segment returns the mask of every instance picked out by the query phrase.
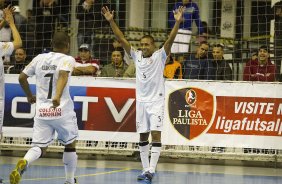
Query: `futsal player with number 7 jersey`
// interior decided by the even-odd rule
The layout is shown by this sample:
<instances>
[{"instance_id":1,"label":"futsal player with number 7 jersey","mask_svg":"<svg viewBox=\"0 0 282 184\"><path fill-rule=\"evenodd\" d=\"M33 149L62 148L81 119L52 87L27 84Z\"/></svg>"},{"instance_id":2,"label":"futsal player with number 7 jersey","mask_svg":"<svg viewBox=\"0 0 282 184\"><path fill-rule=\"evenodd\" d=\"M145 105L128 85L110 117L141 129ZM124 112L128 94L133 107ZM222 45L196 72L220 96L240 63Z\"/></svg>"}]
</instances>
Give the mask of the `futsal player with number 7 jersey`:
<instances>
[{"instance_id":1,"label":"futsal player with number 7 jersey","mask_svg":"<svg viewBox=\"0 0 282 184\"><path fill-rule=\"evenodd\" d=\"M140 45L141 51L136 50L135 48L131 47L130 43L126 40L123 34L113 19L114 15L114 11L110 11L107 6L102 8L102 13L110 25L117 39L122 45L126 52L133 58L136 69L136 127L137 131L140 135L139 147L141 160L143 168L143 172L137 177L137 180L141 180L148 184L150 184L154 175L161 150L161 132L163 128L164 108L165 99L164 80L163 73L167 56L170 52L174 40L178 31L179 26L183 19L183 15L184 7L180 7L174 12L175 24L168 38L161 49L156 50L154 39L152 36L148 35L143 36L140 41ZM149 159L150 146L148 141L150 133L152 138L151 158Z\"/></svg>"},{"instance_id":2,"label":"futsal player with number 7 jersey","mask_svg":"<svg viewBox=\"0 0 282 184\"><path fill-rule=\"evenodd\" d=\"M75 146L78 135L78 131L76 115L74 111L74 106L69 91L69 79L75 63L75 59L73 57L66 55L69 51L70 42L67 33L62 32L55 33L52 41L53 51L48 53L40 54L34 58L28 66L22 72L19 77L19 81L27 97L28 102L32 104L36 102L36 113L34 118L34 122L32 144L32 148L29 149L24 158L19 160L15 168L10 175L10 184L17 184L20 182L22 175L29 165L39 158L46 150L48 146L54 139L55 131L58 135L58 141L64 145L63 162L65 166L66 179L65 184L72 184L76 183L74 176L77 163L77 156ZM31 92L27 78L32 76L36 76L36 99Z\"/></svg>"}]
</instances>

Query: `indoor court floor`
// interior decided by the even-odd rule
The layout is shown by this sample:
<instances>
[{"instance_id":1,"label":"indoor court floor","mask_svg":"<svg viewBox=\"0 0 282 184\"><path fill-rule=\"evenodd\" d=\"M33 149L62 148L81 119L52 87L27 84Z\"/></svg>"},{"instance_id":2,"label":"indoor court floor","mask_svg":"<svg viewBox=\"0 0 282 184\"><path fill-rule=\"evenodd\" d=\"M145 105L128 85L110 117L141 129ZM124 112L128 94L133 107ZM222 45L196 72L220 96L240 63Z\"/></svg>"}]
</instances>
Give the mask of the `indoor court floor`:
<instances>
[{"instance_id":1,"label":"indoor court floor","mask_svg":"<svg viewBox=\"0 0 282 184\"><path fill-rule=\"evenodd\" d=\"M255 167L229 166L213 165L184 164L163 163L159 163L158 166L157 173L152 182L154 184L282 184L282 169ZM91 160L79 160L76 175L79 184L139 184L135 177L142 171L140 170L141 164L137 161L113 161ZM64 184L64 169L61 159L45 158L41 158L32 164L24 174L21 184ZM4 183L8 184L9 173L11 172L19 158L15 157L0 156L0 177L4 178Z\"/></svg>"}]
</instances>

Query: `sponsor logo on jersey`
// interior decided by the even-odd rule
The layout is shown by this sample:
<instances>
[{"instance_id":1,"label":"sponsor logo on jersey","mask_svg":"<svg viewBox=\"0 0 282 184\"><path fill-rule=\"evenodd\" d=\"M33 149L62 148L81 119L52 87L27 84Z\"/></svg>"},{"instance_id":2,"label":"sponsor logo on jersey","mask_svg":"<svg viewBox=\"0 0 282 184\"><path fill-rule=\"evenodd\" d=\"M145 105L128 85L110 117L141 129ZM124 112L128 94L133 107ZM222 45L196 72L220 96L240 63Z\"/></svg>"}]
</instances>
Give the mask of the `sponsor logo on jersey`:
<instances>
[{"instance_id":1,"label":"sponsor logo on jersey","mask_svg":"<svg viewBox=\"0 0 282 184\"><path fill-rule=\"evenodd\" d=\"M40 108L39 111L39 117L57 117L62 116L62 112L61 108Z\"/></svg>"},{"instance_id":2,"label":"sponsor logo on jersey","mask_svg":"<svg viewBox=\"0 0 282 184\"><path fill-rule=\"evenodd\" d=\"M208 130L212 123L212 119L214 112L214 97L209 93L201 89L197 88L184 88L175 91L169 95L168 106L169 114L169 118L172 125L178 133L179 133L184 137L189 140L191 140L195 138Z\"/></svg>"}]
</instances>

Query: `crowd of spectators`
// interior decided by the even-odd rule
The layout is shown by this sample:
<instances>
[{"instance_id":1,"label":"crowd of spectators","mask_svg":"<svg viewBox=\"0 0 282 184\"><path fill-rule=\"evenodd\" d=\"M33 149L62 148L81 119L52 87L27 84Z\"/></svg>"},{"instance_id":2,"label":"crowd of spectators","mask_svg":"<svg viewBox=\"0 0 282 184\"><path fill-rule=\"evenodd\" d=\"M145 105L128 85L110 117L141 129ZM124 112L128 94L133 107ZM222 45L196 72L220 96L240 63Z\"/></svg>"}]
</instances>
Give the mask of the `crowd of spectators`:
<instances>
[{"instance_id":1,"label":"crowd of spectators","mask_svg":"<svg viewBox=\"0 0 282 184\"><path fill-rule=\"evenodd\" d=\"M200 11L197 4L191 0L181 0L175 4L174 9L168 12L169 17L168 22L169 28L174 25L172 16L174 11L178 6L182 5L186 7L184 14L184 21L180 24L180 28L178 34L172 47L172 52L167 59L164 71L164 77L170 79L186 79L209 80L235 80L235 75L231 63L224 59L225 46L219 43L211 45L209 43L209 35L213 34L206 22L202 21L200 17ZM112 54L104 66L99 57L93 57L100 55L94 51L95 42L94 38L96 29L103 27L103 20L100 12L103 5L102 1L90 0L80 0L76 7L75 16L78 22L77 42L78 50L78 54L76 58L76 64L73 73L74 76L78 76L85 75L97 77L116 77L135 78L135 67L130 56L122 50L120 43L115 40L110 44L108 52ZM16 6L14 17L16 25L20 33L23 40L23 48L18 49L14 52L14 56L10 58L4 58L4 62L9 62L8 73L19 73L28 63L36 55L43 52L49 52L51 49L50 42L53 34L59 26L64 27L70 26L70 3L66 4L59 0L33 0L33 9L28 9L26 13L26 17L22 16L20 7ZM272 11L273 15L271 18L275 20L275 32L274 57L273 62L270 57L270 50L268 45L264 45L251 54L250 61L246 62L242 76L244 81L277 81L282 79L280 74L281 60L280 44L279 40L281 36L280 24L282 15L282 2L278 2L273 6ZM189 52L186 46L189 45L190 39L186 40L187 35L191 36L193 21L197 26L197 46L196 51ZM1 41L10 41L11 31L7 25L0 32ZM2 10L5 6L5 0L0 0L0 7ZM184 50L179 47L185 46ZM181 53L184 55L174 54L176 53ZM185 40L185 43L178 43ZM62 10L62 6L67 7Z\"/></svg>"}]
</instances>

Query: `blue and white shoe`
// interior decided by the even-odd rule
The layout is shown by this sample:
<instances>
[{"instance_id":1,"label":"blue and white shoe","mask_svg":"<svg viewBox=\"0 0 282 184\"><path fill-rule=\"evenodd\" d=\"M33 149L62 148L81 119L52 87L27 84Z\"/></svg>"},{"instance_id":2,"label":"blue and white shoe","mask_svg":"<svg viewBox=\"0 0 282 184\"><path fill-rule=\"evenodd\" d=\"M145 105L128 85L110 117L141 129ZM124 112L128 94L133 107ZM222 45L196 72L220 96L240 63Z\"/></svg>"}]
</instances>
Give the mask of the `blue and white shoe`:
<instances>
[{"instance_id":1,"label":"blue and white shoe","mask_svg":"<svg viewBox=\"0 0 282 184\"><path fill-rule=\"evenodd\" d=\"M152 173L148 171L146 172L145 173L146 178L143 180L146 181L147 183L151 183L151 182L154 176L154 173Z\"/></svg>"},{"instance_id":2,"label":"blue and white shoe","mask_svg":"<svg viewBox=\"0 0 282 184\"><path fill-rule=\"evenodd\" d=\"M146 176L145 175L146 171L144 171L139 175L137 176L137 180L145 180Z\"/></svg>"},{"instance_id":3,"label":"blue and white shoe","mask_svg":"<svg viewBox=\"0 0 282 184\"><path fill-rule=\"evenodd\" d=\"M150 184L154 176L154 173L150 173L149 171L146 171L142 173L143 174L138 175L137 180L142 181L144 182L142 183Z\"/></svg>"}]
</instances>

